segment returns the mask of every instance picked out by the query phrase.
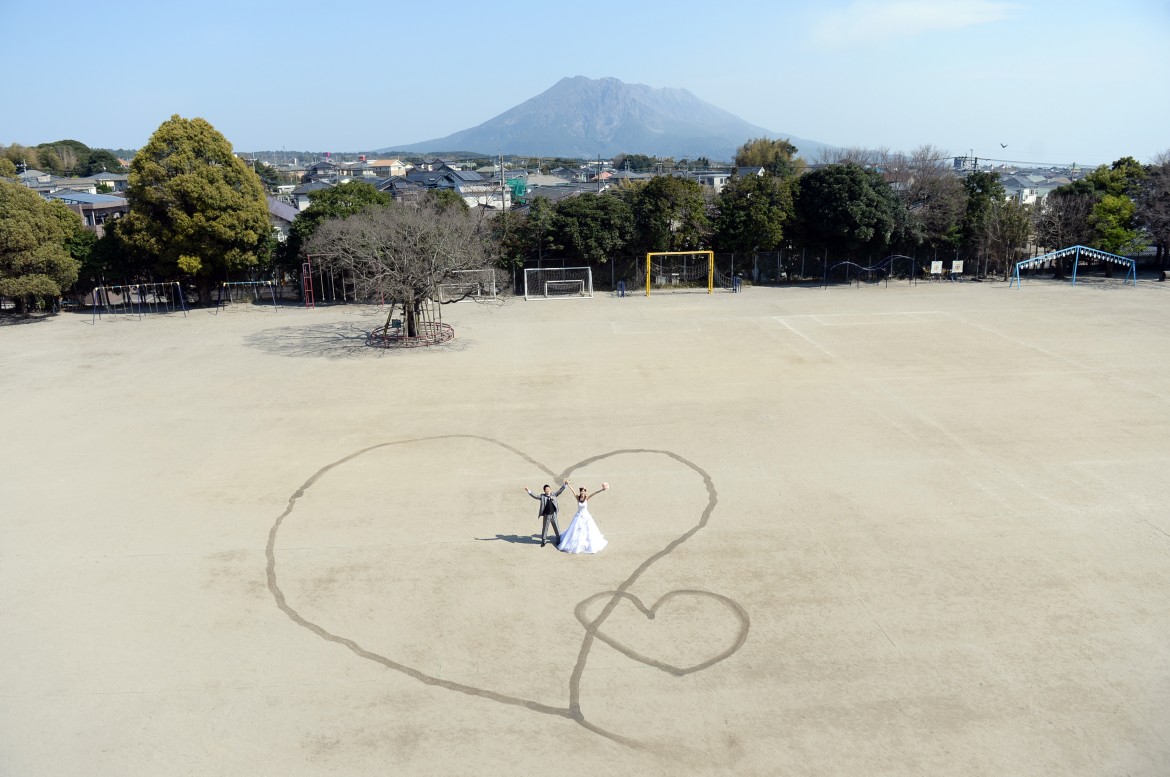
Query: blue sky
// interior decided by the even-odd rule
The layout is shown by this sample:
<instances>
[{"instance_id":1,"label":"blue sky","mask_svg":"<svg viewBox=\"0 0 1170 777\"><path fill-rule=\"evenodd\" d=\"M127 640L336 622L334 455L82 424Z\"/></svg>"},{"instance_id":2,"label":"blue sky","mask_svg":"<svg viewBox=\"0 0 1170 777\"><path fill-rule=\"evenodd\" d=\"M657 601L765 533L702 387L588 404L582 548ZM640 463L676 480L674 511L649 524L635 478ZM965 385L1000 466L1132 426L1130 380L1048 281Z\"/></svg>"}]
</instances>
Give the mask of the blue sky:
<instances>
[{"instance_id":1,"label":"blue sky","mask_svg":"<svg viewBox=\"0 0 1170 777\"><path fill-rule=\"evenodd\" d=\"M1020 161L1101 163L1129 154L1143 161L1170 147L1170 4L1164 0L1017 0L830 0L779 2L556 2L368 2L364 0L170 3L150 2L54 3L0 0L0 66L11 88L0 116L0 143L29 145L72 137L94 147L139 147L170 114L206 117L239 150L364 150L440 137L477 124L543 91L565 76L611 77L657 87L681 87L755 125L831 144L908 150L926 142L952 153Z\"/></svg>"}]
</instances>

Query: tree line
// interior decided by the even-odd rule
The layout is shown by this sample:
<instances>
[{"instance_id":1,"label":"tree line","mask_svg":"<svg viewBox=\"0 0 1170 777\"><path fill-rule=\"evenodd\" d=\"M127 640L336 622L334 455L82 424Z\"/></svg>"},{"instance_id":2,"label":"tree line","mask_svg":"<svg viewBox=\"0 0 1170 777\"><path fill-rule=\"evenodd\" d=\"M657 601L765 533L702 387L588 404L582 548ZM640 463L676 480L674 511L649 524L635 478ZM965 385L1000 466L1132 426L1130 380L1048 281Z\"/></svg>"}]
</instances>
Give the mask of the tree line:
<instances>
[{"instance_id":1,"label":"tree line","mask_svg":"<svg viewBox=\"0 0 1170 777\"><path fill-rule=\"evenodd\" d=\"M997 172L975 171L961 177L952 170L950 158L928 144L907 155L849 149L832 151L811 168L796 156L797 149L785 140L753 139L741 146L735 157L736 167L754 172L734 176L718 195L689 178L668 175L620 184L596 196L578 195L553 204L535 197L526 213L507 213L496 219L494 231L505 267L562 258L600 264L620 257L635 258L647 252L709 249L721 252L804 252L833 261L871 262L892 254L965 259L979 275L1003 274L1031 248L1049 250L1080 243L1118 254L1134 254L1153 244L1159 266L1165 267L1170 234L1170 153L1145 166L1126 156L1050 193L1042 202L1030 205L1008 197Z\"/></svg>"},{"instance_id":2,"label":"tree line","mask_svg":"<svg viewBox=\"0 0 1170 777\"><path fill-rule=\"evenodd\" d=\"M24 171L35 169L62 177L88 177L102 172L121 173L125 170L115 153L108 149L93 149L76 140L67 139L30 147L23 146L17 143L6 146L0 145L0 177L11 178Z\"/></svg>"},{"instance_id":3,"label":"tree line","mask_svg":"<svg viewBox=\"0 0 1170 777\"><path fill-rule=\"evenodd\" d=\"M63 294L75 284L87 291L105 278L134 282L182 279L198 288L205 303L213 286L231 276L284 269L295 275L305 254L354 274L361 267L381 280L354 280L368 294L426 297L453 270L494 266L509 269L553 259L602 265L653 251L715 250L722 252L803 251L834 260L872 261L893 253L966 258L979 274L1005 273L1028 247L1054 249L1077 243L1124 255L1156 245L1159 266L1165 267L1170 236L1170 153L1145 166L1127 156L1055 191L1035 207L1008 198L996 172L977 171L959 178L938 149L926 145L907 155L846 150L809 168L787 140L751 139L738 149L734 163L750 172L734 176L718 195L687 176L661 175L646 181L626 181L599 194L579 194L554 203L536 196L525 209L492 214L470 210L454 191L438 190L401 202L360 181L316 192L283 246L274 236L259 173L234 154L229 142L205 120L172 116L134 157L129 170L129 215L110 223L99 241L65 205L49 203L15 182L0 181L0 293L27 309ZM28 149L10 146L0 151L0 162L31 161ZM68 148L76 165L85 147L65 141L52 145L59 158ZM103 158L90 152L87 163Z\"/></svg>"}]
</instances>

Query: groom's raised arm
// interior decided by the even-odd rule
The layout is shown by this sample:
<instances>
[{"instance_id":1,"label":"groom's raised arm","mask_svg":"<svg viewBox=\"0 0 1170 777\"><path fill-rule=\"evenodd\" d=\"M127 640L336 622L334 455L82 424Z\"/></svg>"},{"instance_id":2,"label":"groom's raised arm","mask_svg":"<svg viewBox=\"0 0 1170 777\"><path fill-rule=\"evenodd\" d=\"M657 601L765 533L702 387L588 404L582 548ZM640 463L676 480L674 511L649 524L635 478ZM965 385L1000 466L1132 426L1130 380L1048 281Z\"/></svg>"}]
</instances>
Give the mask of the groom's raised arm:
<instances>
[{"instance_id":1,"label":"groom's raised arm","mask_svg":"<svg viewBox=\"0 0 1170 777\"><path fill-rule=\"evenodd\" d=\"M540 495L536 494L533 493L528 487L524 487L524 489L529 496L535 499L540 499Z\"/></svg>"},{"instance_id":2,"label":"groom's raised arm","mask_svg":"<svg viewBox=\"0 0 1170 777\"><path fill-rule=\"evenodd\" d=\"M568 481L566 480L562 486L558 490L553 493L553 496L559 496L568 486Z\"/></svg>"}]
</instances>

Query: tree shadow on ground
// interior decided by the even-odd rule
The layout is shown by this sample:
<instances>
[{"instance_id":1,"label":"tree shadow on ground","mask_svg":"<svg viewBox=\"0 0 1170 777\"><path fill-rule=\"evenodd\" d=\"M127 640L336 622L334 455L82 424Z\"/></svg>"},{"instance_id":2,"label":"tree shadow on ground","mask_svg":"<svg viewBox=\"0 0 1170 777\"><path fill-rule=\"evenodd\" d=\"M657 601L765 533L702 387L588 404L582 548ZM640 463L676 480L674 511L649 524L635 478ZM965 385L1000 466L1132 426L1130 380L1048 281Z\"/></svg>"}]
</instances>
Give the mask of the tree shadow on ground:
<instances>
[{"instance_id":1,"label":"tree shadow on ground","mask_svg":"<svg viewBox=\"0 0 1170 777\"><path fill-rule=\"evenodd\" d=\"M290 326L267 329L244 337L244 344L270 354L288 357L342 359L379 357L396 355L405 353L461 350L468 345L468 341L452 340L439 345L411 348L386 348L370 345L368 339L369 328L354 323L335 322L298 326Z\"/></svg>"},{"instance_id":2,"label":"tree shadow on ground","mask_svg":"<svg viewBox=\"0 0 1170 777\"><path fill-rule=\"evenodd\" d=\"M15 326L38 323L55 317L49 314L35 313L27 317L22 314L6 313L0 314L0 327Z\"/></svg>"}]
</instances>

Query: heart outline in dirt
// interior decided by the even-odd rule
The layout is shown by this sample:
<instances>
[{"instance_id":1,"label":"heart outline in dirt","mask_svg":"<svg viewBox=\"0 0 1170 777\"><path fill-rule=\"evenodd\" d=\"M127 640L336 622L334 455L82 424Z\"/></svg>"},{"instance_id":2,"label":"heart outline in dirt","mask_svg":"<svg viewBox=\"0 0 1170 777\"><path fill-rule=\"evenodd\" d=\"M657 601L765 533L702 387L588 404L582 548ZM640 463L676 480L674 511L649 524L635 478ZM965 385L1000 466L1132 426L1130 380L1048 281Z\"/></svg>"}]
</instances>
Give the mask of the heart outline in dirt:
<instances>
[{"instance_id":1,"label":"heart outline in dirt","mask_svg":"<svg viewBox=\"0 0 1170 777\"><path fill-rule=\"evenodd\" d=\"M627 591L606 591L595 594L580 602L575 609L575 617L586 629L590 628L591 623L585 611L595 602L608 597L615 597L629 601L648 620L655 620L660 608L669 601L680 596L697 597L717 601L736 617L739 623L739 630L732 644L720 653L690 666L680 666L639 653L602 631L600 622L593 630L596 638L630 658L673 675L681 677L707 668L728 658L740 649L746 640L751 620L743 607L728 597L700 589L676 589L663 594L651 607L646 607L641 598Z\"/></svg>"},{"instance_id":2,"label":"heart outline in dirt","mask_svg":"<svg viewBox=\"0 0 1170 777\"><path fill-rule=\"evenodd\" d=\"M290 496L287 507L270 528L266 549L268 587L278 607L295 623L328 641L343 645L357 655L430 685L572 720L592 732L631 747L640 746L638 741L604 729L588 721L581 708L580 683L594 641L598 639L632 659L681 677L707 668L728 658L740 649L747 639L750 623L746 610L729 598L712 592L688 588L667 592L649 609L628 589L658 560L668 555L706 526L718 501L717 492L709 475L694 463L670 451L654 449L620 449L586 459L571 466L559 475L521 450L493 438L477 435L453 434L408 439L381 443L358 450L319 469ZM451 439L471 439L491 443L515 454L559 482L568 478L574 471L611 457L626 454L656 454L673 459L701 476L708 494L708 501L698 523L646 559L614 590L591 595L577 605L574 612L586 631L570 678L568 707L558 707L512 695L442 679L364 648L353 640L333 633L304 617L288 603L278 581L276 569L276 542L281 525L293 511L298 500L328 472L372 451L396 445ZM602 625L623 599L631 601L649 618L668 599L684 594L710 597L721 602L736 615L740 625L739 632L729 649L694 666L681 668L635 652L601 630ZM591 620L585 617L585 608L604 597L610 597L599 614Z\"/></svg>"}]
</instances>

